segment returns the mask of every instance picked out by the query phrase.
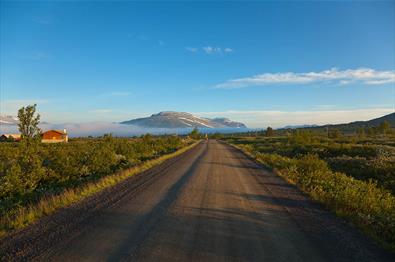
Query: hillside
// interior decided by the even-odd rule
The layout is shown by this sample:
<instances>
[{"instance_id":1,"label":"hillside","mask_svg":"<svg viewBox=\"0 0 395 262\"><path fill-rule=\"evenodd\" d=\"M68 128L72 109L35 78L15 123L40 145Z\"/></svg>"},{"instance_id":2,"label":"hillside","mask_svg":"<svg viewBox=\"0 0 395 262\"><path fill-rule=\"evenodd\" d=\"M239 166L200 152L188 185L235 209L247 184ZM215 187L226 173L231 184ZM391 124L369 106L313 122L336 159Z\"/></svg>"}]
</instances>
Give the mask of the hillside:
<instances>
[{"instance_id":1,"label":"hillside","mask_svg":"<svg viewBox=\"0 0 395 262\"><path fill-rule=\"evenodd\" d=\"M149 117L134 119L126 121L121 122L121 124L134 125L143 127L156 128L188 128L192 127L205 128L247 128L243 123L232 121L226 118L215 118L213 119L197 117L189 113L181 112L168 112L161 112L157 114L153 114Z\"/></svg>"},{"instance_id":2,"label":"hillside","mask_svg":"<svg viewBox=\"0 0 395 262\"><path fill-rule=\"evenodd\" d=\"M311 127L308 129L323 129L327 127L338 129L344 132L353 132L358 128L362 128L377 127L382 123L385 121L389 122L392 128L395 128L395 112L390 114L377 118L366 121L357 121L343 124L329 125L315 127Z\"/></svg>"}]
</instances>

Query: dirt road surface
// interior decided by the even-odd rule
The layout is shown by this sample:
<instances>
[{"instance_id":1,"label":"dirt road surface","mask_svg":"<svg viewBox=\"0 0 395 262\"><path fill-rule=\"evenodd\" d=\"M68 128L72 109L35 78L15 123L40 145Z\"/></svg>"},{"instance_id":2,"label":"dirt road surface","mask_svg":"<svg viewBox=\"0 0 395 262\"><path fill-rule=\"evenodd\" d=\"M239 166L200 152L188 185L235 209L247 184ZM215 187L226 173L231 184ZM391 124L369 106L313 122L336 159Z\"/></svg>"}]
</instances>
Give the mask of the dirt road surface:
<instances>
[{"instance_id":1,"label":"dirt road surface","mask_svg":"<svg viewBox=\"0 0 395 262\"><path fill-rule=\"evenodd\" d=\"M392 261L395 257L381 249L343 220L336 217L319 205L311 201L296 188L274 174L264 169L235 148L218 141L210 140L179 156L71 207L63 209L31 226L4 239L0 244L0 253L3 260L70 261L288 261Z\"/></svg>"}]
</instances>

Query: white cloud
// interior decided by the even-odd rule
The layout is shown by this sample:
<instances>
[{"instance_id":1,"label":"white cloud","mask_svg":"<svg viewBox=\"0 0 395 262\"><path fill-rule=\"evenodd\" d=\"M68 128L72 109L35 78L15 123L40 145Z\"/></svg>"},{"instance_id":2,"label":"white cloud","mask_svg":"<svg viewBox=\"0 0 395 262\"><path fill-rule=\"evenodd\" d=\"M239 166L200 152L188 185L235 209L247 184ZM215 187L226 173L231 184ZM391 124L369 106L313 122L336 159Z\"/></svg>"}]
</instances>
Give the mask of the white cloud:
<instances>
[{"instance_id":1,"label":"white cloud","mask_svg":"<svg viewBox=\"0 0 395 262\"><path fill-rule=\"evenodd\" d=\"M218 112L195 112L194 114L204 117L226 117L231 119L231 120L243 122L250 128L264 128L268 126L276 128L282 127L288 125L317 124L318 125L333 124L346 123L356 121L364 121L379 117L394 112L395 108L387 107L389 108L372 108L340 110L301 111L280 111L272 110L250 111L240 111L234 110Z\"/></svg>"},{"instance_id":2,"label":"white cloud","mask_svg":"<svg viewBox=\"0 0 395 262\"><path fill-rule=\"evenodd\" d=\"M292 72L270 73L265 73L249 77L233 79L228 80L215 86L217 88L222 88L226 89L235 88L239 88L251 86L260 86L280 84L308 84L315 83L330 82L342 85L346 85L352 83L359 83L369 85L378 85L382 84L395 83L395 70L380 71L368 68L363 68L340 70L336 68L331 69L318 72L296 73Z\"/></svg>"},{"instance_id":3,"label":"white cloud","mask_svg":"<svg viewBox=\"0 0 395 262\"><path fill-rule=\"evenodd\" d=\"M199 48L195 47L186 47L186 49L187 51L195 53L200 51L198 50L200 50L205 53L210 55L213 54L224 54L231 53L234 51L233 49L228 47L224 48L219 47L207 46L206 46L204 47Z\"/></svg>"},{"instance_id":4,"label":"white cloud","mask_svg":"<svg viewBox=\"0 0 395 262\"><path fill-rule=\"evenodd\" d=\"M86 123L94 121L107 122L119 122L128 120L136 118L145 117L151 114L151 112L137 112L119 109L120 108L107 108L92 108L87 110L81 111L56 111L47 109L45 110L38 110L41 116L41 120L52 124L71 123Z\"/></svg>"},{"instance_id":5,"label":"white cloud","mask_svg":"<svg viewBox=\"0 0 395 262\"><path fill-rule=\"evenodd\" d=\"M43 123L39 125L42 130L58 129L59 130L66 129L70 137L97 136L101 136L105 134L111 133L115 136L127 137L134 136L139 136L143 134L149 133L154 134L183 134L188 133L192 130L188 129L177 129L151 128L147 128L131 125L98 121L93 122L75 123ZM5 133L18 133L18 127L15 125L0 125L0 134Z\"/></svg>"},{"instance_id":6,"label":"white cloud","mask_svg":"<svg viewBox=\"0 0 395 262\"><path fill-rule=\"evenodd\" d=\"M226 47L228 48L215 47L207 46L202 48L205 53L208 54L214 54L229 53L233 52L233 49Z\"/></svg>"},{"instance_id":7,"label":"white cloud","mask_svg":"<svg viewBox=\"0 0 395 262\"><path fill-rule=\"evenodd\" d=\"M234 51L233 50L232 48L224 48L224 52L226 53L230 53Z\"/></svg>"},{"instance_id":8,"label":"white cloud","mask_svg":"<svg viewBox=\"0 0 395 262\"><path fill-rule=\"evenodd\" d=\"M256 110L250 111L241 111L235 110L212 112L193 112L193 114L202 117L226 117L232 120L242 122L251 128L265 128L268 126L275 128L279 128L288 125L316 124L320 125L346 123L361 120L361 121L368 120L395 112L395 106L384 108L372 108L333 110L307 111ZM147 132L154 133L171 133L186 132L186 131L171 129L147 129L134 126L122 125L110 122L126 120L149 115L149 113L139 113L123 112L116 110L112 110L112 114L104 114L108 109L99 109L88 112L73 113L69 112L42 112L42 121L50 122L47 124L42 124L42 129L61 129L66 128L72 136L101 135L105 133L113 133L116 135L126 136L142 134ZM0 133L16 132L16 127L0 125ZM92 122L92 116L96 116L98 121ZM87 117L81 120L78 116ZM14 128L12 131L6 128Z\"/></svg>"},{"instance_id":9,"label":"white cloud","mask_svg":"<svg viewBox=\"0 0 395 262\"><path fill-rule=\"evenodd\" d=\"M197 51L198 53L198 48L192 47L186 47L185 49L190 52L196 53Z\"/></svg>"},{"instance_id":10,"label":"white cloud","mask_svg":"<svg viewBox=\"0 0 395 262\"><path fill-rule=\"evenodd\" d=\"M205 53L208 54L221 53L222 51L223 50L219 47L215 47L207 46L208 47L204 47L202 48Z\"/></svg>"}]
</instances>

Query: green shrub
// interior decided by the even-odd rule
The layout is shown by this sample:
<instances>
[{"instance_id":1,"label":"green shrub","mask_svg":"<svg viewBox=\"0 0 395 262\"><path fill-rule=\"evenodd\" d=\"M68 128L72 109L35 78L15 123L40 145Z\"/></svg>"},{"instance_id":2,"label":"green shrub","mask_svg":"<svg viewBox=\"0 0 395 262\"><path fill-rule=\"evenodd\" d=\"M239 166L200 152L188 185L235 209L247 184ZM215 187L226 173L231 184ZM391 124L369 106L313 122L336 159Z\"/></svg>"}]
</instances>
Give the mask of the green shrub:
<instances>
[{"instance_id":1,"label":"green shrub","mask_svg":"<svg viewBox=\"0 0 395 262\"><path fill-rule=\"evenodd\" d=\"M311 154L316 155L327 163L331 170L344 173L355 178L366 181L372 180L377 182L381 186L389 190L395 194L395 148L391 143L391 139L387 138L371 138L363 140L358 140L362 143L355 143L355 137L343 137L340 139L331 139L320 137L311 132L303 131L299 131L289 137L263 138L240 137L242 138L233 137L226 140L240 146L249 146L249 151L271 155L281 156L289 158L301 158L302 156ZM303 143L293 139L307 137Z\"/></svg>"},{"instance_id":2,"label":"green shrub","mask_svg":"<svg viewBox=\"0 0 395 262\"><path fill-rule=\"evenodd\" d=\"M68 188L73 188L79 185L113 173L118 169L131 167L146 160L156 158L162 155L173 152L185 145L185 141L176 136L164 136L158 137L146 136L137 139L117 138L107 135L100 138L80 139L74 139L70 143L48 144L42 144L38 142L0 143L0 216L14 208L36 202L43 196L58 193Z\"/></svg>"},{"instance_id":3,"label":"green shrub","mask_svg":"<svg viewBox=\"0 0 395 262\"><path fill-rule=\"evenodd\" d=\"M289 181L295 184L303 191L307 193L314 199L323 203L339 215L348 218L366 232L375 238L385 246L395 250L395 197L388 191L377 185L373 180L365 181L358 180L339 172L333 172L329 167L326 161L322 160L317 154L310 154L304 155L298 158L290 158L274 154L267 154L254 151L252 145L240 146L244 151L253 156L260 162L279 171L278 173Z\"/></svg>"}]
</instances>

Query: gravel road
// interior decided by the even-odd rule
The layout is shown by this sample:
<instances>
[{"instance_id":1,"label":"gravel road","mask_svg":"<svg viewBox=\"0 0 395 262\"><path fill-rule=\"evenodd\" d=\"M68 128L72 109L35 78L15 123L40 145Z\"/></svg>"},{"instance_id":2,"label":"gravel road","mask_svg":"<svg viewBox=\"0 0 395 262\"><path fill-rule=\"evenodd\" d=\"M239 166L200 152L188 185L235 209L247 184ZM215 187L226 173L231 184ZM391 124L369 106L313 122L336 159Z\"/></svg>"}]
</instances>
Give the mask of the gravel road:
<instances>
[{"instance_id":1,"label":"gravel road","mask_svg":"<svg viewBox=\"0 0 395 262\"><path fill-rule=\"evenodd\" d=\"M0 253L2 260L69 261L288 261L395 261L394 256L382 250L346 222L327 211L320 205L311 201L296 188L254 162L237 149L215 140L202 143L187 152L152 169L140 174L73 206L61 210L16 233L0 241Z\"/></svg>"}]
</instances>

